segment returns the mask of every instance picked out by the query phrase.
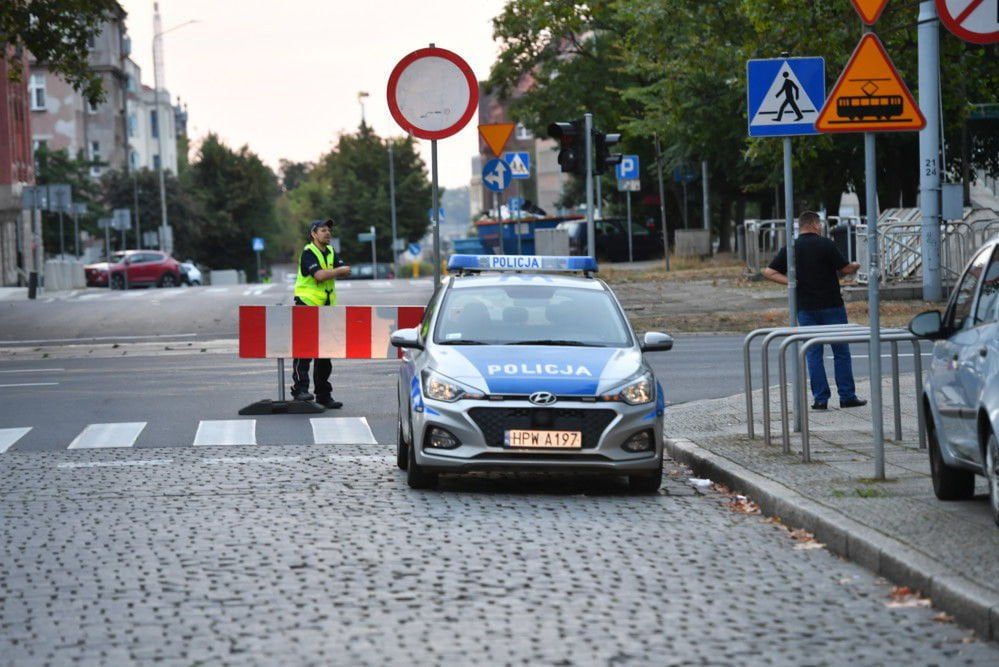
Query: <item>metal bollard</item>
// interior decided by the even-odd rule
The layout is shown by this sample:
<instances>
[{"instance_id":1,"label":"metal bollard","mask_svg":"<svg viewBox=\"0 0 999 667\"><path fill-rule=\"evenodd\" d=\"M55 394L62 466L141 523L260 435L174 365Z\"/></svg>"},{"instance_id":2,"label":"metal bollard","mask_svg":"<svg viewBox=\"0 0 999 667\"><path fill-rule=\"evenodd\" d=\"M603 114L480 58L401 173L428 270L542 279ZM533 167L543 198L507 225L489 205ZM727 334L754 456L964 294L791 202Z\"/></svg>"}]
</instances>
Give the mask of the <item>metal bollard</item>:
<instances>
[{"instance_id":1,"label":"metal bollard","mask_svg":"<svg viewBox=\"0 0 999 667\"><path fill-rule=\"evenodd\" d=\"M897 443L903 439L902 431L901 404L900 400L898 342L893 340L890 342L891 352L891 366L893 395L894 425L895 439Z\"/></svg>"},{"instance_id":2,"label":"metal bollard","mask_svg":"<svg viewBox=\"0 0 999 667\"><path fill-rule=\"evenodd\" d=\"M915 390L917 405L917 423L919 431L919 448L924 450L927 448L926 437L926 417L924 407L924 403L921 396L923 381L921 350L920 341L917 339L912 341L914 352L914 374Z\"/></svg>"}]
</instances>

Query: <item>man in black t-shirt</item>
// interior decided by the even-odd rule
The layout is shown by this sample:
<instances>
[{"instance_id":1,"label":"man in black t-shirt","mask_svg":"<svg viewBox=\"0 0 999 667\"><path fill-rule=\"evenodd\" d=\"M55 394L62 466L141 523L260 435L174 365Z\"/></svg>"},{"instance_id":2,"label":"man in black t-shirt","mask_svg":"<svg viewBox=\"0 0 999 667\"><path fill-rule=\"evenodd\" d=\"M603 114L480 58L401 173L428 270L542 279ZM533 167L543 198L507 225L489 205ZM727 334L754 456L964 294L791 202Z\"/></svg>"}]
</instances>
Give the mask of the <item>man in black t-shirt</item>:
<instances>
[{"instance_id":1,"label":"man in black t-shirt","mask_svg":"<svg viewBox=\"0 0 999 667\"><path fill-rule=\"evenodd\" d=\"M807 210L799 216L799 236L795 241L798 321L799 326L847 324L847 314L840 291L838 274L854 274L859 268L859 264L847 262L833 242L821 235L821 220L816 213ZM841 407L856 407L866 405L866 400L857 399L848 344L833 344L835 376ZM808 349L807 362L813 400L813 409L826 409L831 395L823 361L823 345ZM769 280L787 285L787 250L783 247L762 275Z\"/></svg>"}]
</instances>

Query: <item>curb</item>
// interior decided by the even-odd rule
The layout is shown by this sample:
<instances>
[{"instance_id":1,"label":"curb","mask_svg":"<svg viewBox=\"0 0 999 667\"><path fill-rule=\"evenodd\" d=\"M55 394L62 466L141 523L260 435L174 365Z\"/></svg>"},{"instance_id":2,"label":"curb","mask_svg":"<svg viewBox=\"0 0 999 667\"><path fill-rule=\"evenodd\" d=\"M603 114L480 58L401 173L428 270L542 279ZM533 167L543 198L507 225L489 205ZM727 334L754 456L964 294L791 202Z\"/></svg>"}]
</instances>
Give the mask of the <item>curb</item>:
<instances>
[{"instance_id":1,"label":"curb","mask_svg":"<svg viewBox=\"0 0 999 667\"><path fill-rule=\"evenodd\" d=\"M933 606L953 615L960 623L973 629L981 637L999 641L999 593L956 574L944 564L898 540L858 522L787 487L712 452L687 439L665 437L666 449L672 458L689 466L700 476L723 484L750 497L759 504L763 514L780 517L785 525L810 531L834 553L849 559L900 585L908 586L931 598Z\"/></svg>"}]
</instances>

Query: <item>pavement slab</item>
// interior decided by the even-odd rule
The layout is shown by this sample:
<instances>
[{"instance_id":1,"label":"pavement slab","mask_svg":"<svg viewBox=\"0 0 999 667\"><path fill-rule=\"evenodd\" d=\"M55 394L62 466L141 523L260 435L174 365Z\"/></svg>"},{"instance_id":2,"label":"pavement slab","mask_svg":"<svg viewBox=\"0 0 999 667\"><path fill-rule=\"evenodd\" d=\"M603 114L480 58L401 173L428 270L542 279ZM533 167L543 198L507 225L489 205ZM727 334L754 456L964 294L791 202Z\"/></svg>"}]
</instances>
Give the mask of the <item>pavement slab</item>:
<instances>
[{"instance_id":1,"label":"pavement slab","mask_svg":"<svg viewBox=\"0 0 999 667\"><path fill-rule=\"evenodd\" d=\"M828 534L831 548L903 584L918 588L986 636L999 637L999 628L989 616L999 610L999 534L987 507L987 489L983 479L978 479L975 499L963 502L940 502L933 494L927 453L919 444L914 385L910 376L901 382L902 440L885 440L886 481L874 480L874 449L871 437L871 408L810 412L812 463L801 463L801 435L792 434L790 455L782 452L779 415L773 418L778 435L768 447L757 432L757 439L748 439L744 395L672 407L664 419L671 452L705 475L714 474L750 494L769 512L789 524ZM884 387L886 438L893 436L889 382ZM859 394L870 395L869 382L858 382ZM757 390L753 399L758 411L762 395ZM777 388L773 388L771 406L777 406Z\"/></svg>"}]
</instances>

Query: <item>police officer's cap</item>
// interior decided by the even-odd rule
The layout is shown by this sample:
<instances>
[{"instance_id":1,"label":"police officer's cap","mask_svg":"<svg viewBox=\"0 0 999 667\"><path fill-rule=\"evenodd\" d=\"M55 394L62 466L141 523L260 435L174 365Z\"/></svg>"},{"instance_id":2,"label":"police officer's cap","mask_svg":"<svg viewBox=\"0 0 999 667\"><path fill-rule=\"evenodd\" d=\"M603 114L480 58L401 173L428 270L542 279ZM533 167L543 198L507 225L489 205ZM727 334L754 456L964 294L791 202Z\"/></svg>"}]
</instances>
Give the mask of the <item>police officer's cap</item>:
<instances>
[{"instance_id":1,"label":"police officer's cap","mask_svg":"<svg viewBox=\"0 0 999 667\"><path fill-rule=\"evenodd\" d=\"M334 224L333 219L329 218L324 220L322 219L314 220L310 225L310 234L315 231L319 228L323 226L327 226L332 232Z\"/></svg>"}]
</instances>

